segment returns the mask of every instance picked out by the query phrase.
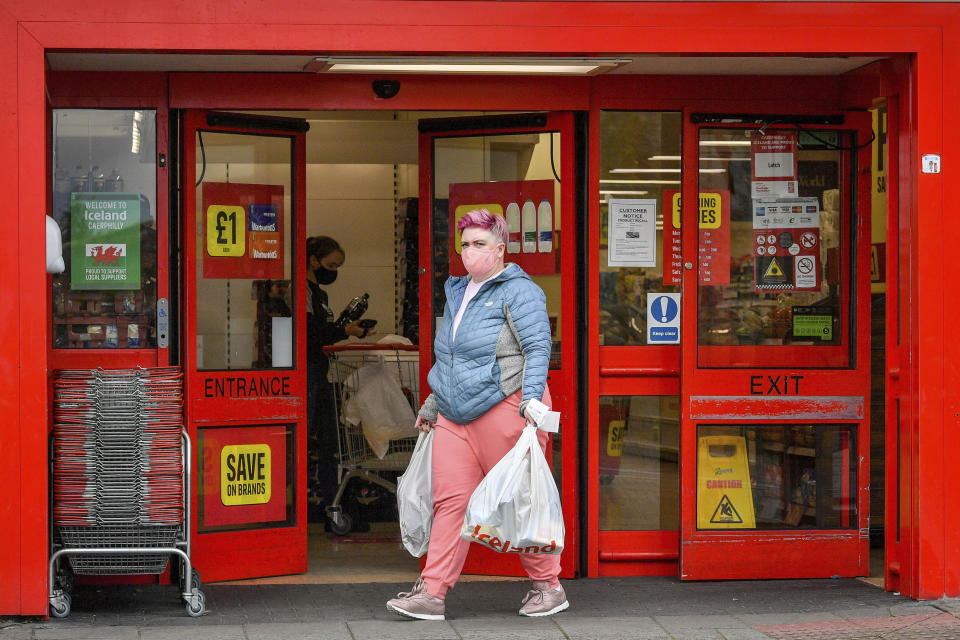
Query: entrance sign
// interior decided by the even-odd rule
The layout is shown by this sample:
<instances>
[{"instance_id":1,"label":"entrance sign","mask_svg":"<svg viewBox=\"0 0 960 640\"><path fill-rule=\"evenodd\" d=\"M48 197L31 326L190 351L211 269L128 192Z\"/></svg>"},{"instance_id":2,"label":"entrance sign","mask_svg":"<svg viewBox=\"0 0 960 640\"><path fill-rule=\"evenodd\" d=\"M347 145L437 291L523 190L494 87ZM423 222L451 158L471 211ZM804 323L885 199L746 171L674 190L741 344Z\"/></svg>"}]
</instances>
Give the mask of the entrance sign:
<instances>
[{"instance_id":1,"label":"entrance sign","mask_svg":"<svg viewBox=\"0 0 960 640\"><path fill-rule=\"evenodd\" d=\"M140 288L140 204L139 193L90 193L78 192L71 194L71 289L76 290L131 290Z\"/></svg>"},{"instance_id":2,"label":"entrance sign","mask_svg":"<svg viewBox=\"0 0 960 640\"><path fill-rule=\"evenodd\" d=\"M203 278L268 279L284 279L283 231L284 189L282 185L274 185L204 182L202 186L202 215L205 230L202 235L205 249L202 259Z\"/></svg>"},{"instance_id":3,"label":"entrance sign","mask_svg":"<svg viewBox=\"0 0 960 640\"><path fill-rule=\"evenodd\" d=\"M817 198L796 198L792 199L758 199L753 201L753 247L755 266L755 292L817 290L820 286L820 227L819 204Z\"/></svg>"},{"instance_id":4,"label":"entrance sign","mask_svg":"<svg viewBox=\"0 0 960 640\"><path fill-rule=\"evenodd\" d=\"M741 436L701 436L698 440L697 453L698 476L697 495L697 528L705 529L755 528L755 517L745 438Z\"/></svg>"},{"instance_id":5,"label":"entrance sign","mask_svg":"<svg viewBox=\"0 0 960 640\"><path fill-rule=\"evenodd\" d=\"M656 231L657 199L623 199L609 198L608 203L608 221L607 234L608 255L607 264L612 267L656 267Z\"/></svg>"},{"instance_id":6,"label":"entrance sign","mask_svg":"<svg viewBox=\"0 0 960 640\"><path fill-rule=\"evenodd\" d=\"M681 293L663 293L647 292L647 344L680 344L680 312Z\"/></svg>"},{"instance_id":7,"label":"entrance sign","mask_svg":"<svg viewBox=\"0 0 960 640\"><path fill-rule=\"evenodd\" d=\"M795 197L799 194L798 187L798 135L796 131L781 131L762 133L754 130L751 134L751 163L752 171L751 192L752 198L773 197Z\"/></svg>"},{"instance_id":8,"label":"entrance sign","mask_svg":"<svg viewBox=\"0 0 960 640\"><path fill-rule=\"evenodd\" d=\"M698 225L699 229L698 248L698 276L700 285L730 285L730 190L717 190L699 193ZM671 202L672 216L664 216L663 237L664 253L668 262L664 267L663 279L665 285L680 285L683 262L681 240L681 192L668 190L664 192L664 202Z\"/></svg>"}]
</instances>

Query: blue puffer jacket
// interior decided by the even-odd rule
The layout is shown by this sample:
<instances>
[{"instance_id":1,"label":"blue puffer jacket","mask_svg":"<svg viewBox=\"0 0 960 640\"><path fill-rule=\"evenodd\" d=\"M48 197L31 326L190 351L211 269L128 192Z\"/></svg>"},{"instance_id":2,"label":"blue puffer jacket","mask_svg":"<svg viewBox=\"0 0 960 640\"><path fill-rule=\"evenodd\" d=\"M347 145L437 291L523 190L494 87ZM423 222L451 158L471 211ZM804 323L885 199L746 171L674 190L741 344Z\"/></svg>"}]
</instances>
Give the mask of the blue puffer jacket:
<instances>
[{"instance_id":1,"label":"blue puffer jacket","mask_svg":"<svg viewBox=\"0 0 960 640\"><path fill-rule=\"evenodd\" d=\"M421 409L420 416L435 422L437 412L456 424L469 424L517 390L522 389L521 413L529 399L542 399L547 379L551 347L551 335L543 292L518 265L510 263L502 273L484 284L466 308L457 331L455 340L451 340L452 323L465 293L468 276L449 278L445 285L446 302L443 317L434 342L435 362L427 378L432 392Z\"/></svg>"}]
</instances>

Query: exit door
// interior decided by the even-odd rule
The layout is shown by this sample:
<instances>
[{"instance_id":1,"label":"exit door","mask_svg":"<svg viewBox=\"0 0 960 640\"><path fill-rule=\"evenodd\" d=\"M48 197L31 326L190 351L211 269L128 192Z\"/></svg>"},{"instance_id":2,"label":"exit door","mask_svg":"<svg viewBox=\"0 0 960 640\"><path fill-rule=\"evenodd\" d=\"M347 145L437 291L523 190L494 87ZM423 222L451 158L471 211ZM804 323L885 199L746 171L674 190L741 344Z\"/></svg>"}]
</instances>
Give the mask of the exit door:
<instances>
[{"instance_id":1,"label":"exit door","mask_svg":"<svg viewBox=\"0 0 960 640\"><path fill-rule=\"evenodd\" d=\"M870 123L866 114L742 117L684 113L682 211L683 229L699 229L682 235L682 258L676 270L682 282L681 323L681 474L680 576L686 579L783 578L868 575L869 546L869 486L870 248L869 211Z\"/></svg>"},{"instance_id":2,"label":"exit door","mask_svg":"<svg viewBox=\"0 0 960 640\"><path fill-rule=\"evenodd\" d=\"M577 525L577 340L576 235L573 115L568 113L539 113L478 117L420 120L420 245L421 387L424 397L429 392L426 377L432 362L432 342L444 305L444 284L449 276L466 274L459 255L456 221L470 209L485 208L506 218L510 232L504 261L518 263L545 292L552 333L552 349L548 381L555 409L561 413L561 429L553 437L547 453L562 499L567 541L561 558L561 576L572 578L576 569L578 544ZM463 572L502 575L525 575L517 557L472 545Z\"/></svg>"},{"instance_id":3,"label":"exit door","mask_svg":"<svg viewBox=\"0 0 960 640\"><path fill-rule=\"evenodd\" d=\"M193 562L208 581L298 573L306 571L305 463L306 429L305 333L302 294L305 288L303 233L305 213L305 121L285 118L253 118L191 110L184 115L183 137L184 359L189 434L194 443L192 505Z\"/></svg>"}]
</instances>

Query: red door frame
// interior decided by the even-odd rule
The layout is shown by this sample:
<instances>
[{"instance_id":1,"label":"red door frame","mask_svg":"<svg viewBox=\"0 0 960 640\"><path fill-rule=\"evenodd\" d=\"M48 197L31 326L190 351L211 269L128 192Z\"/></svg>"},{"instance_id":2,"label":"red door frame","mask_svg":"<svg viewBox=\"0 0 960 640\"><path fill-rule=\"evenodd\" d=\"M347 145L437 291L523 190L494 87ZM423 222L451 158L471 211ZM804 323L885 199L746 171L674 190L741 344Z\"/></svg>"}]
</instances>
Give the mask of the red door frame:
<instances>
[{"instance_id":1,"label":"red door frame","mask_svg":"<svg viewBox=\"0 0 960 640\"><path fill-rule=\"evenodd\" d=\"M434 234L433 215L433 142L438 139L486 135L559 132L560 136L561 216L561 277L576 281L578 228L575 177L575 132L572 112L553 112L546 114L546 122L543 127L480 128L475 124L469 129L420 134L419 141L419 247L421 272L419 286L420 296L419 313L421 318L434 318L432 251ZM578 334L576 297L578 293L575 287L564 287L565 298L561 311L561 324L566 339L561 341L561 358L563 369L549 371L548 381L555 408L561 411L562 468L560 489L566 532L565 546L561 558L561 577L572 577L576 574L579 555L578 498L578 403L577 340L570 337ZM478 545L472 545L462 572L495 575L525 575L518 557L511 554L500 554ZM427 378L433 358L433 336L421 330L420 351L420 379L421 401L430 393Z\"/></svg>"},{"instance_id":2,"label":"red door frame","mask_svg":"<svg viewBox=\"0 0 960 640\"><path fill-rule=\"evenodd\" d=\"M279 527L198 533L199 517L192 517L193 562L205 581L213 581L305 572L307 567L306 477L306 312L303 294L306 290L305 269L305 243L296 240L306 227L306 149L304 133L257 127L209 125L206 111L189 110L183 116L181 176L183 218L181 244L183 248L183 367L185 380L186 426L194 447L194 471L190 498L193 515L198 513L199 473L204 453L198 445L198 429L208 427L295 425L294 440L293 524ZM196 370L197 309L195 296L197 291L196 275L201 266L197 256L195 167L197 160L195 133L199 130L205 132L237 133L290 139L292 176L291 255L295 349L294 367L290 369L248 370ZM289 379L289 395L237 398L207 397L206 383L228 377L256 378L280 374Z\"/></svg>"},{"instance_id":3,"label":"red door frame","mask_svg":"<svg viewBox=\"0 0 960 640\"><path fill-rule=\"evenodd\" d=\"M480 41L490 53L549 55L559 50L633 52L640 43L650 53L698 55L779 54L831 54L842 40L845 54L905 54L909 59L904 81L891 78L886 90L901 97L901 224L913 230L901 255L903 312L902 349L903 426L912 437L902 439L903 457L911 463L910 502L902 520L911 533L909 560L919 569L901 592L926 599L960 594L960 574L947 569L960 565L960 511L948 508L944 488L950 466L944 452L960 450L960 432L945 427L956 422L955 389L960 388L960 373L946 363L960 361L960 341L944 340L950 320L957 315L957 300L943 297L944 247L960 245L960 227L944 224L944 186L955 182L956 167L946 162L940 175L920 174L919 153L937 153L960 145L960 126L944 117L945 105L960 103L960 69L942 61L960 59L960 18L952 5L936 3L650 3L640 12L630 3L491 3L344 2L321 10L290 2L259 6L221 5L215 13L202 7L184 22L175 5L154 5L146 16L139 6L118 6L99 0L86 4L82 16L70 2L36 3L9 0L0 19L2 65L0 76L11 90L1 97L0 123L11 135L2 138L0 182L17 202L15 227L19 242L0 256L0 286L6 303L0 312L0 372L15 383L0 400L0 408L9 418L0 427L8 458L15 461L7 484L11 500L0 502L0 515L9 525L0 534L0 611L34 615L46 613L46 430L49 408L45 359L50 338L46 323L36 322L37 309L44 309L48 282L43 273L43 231L39 216L47 204L46 109L46 50L167 51L220 51L224 42L247 42L249 52L269 52L281 41L286 52L314 52L319 41L330 51L403 52L414 42L429 42L434 53L473 52ZM357 108L390 108L357 89ZM478 94L464 91L456 102L469 110ZM110 23L89 22L91 13L113 16ZM264 37L249 42L250 25L257 25ZM764 25L743 21L742 15L763 15ZM635 79L633 94L645 91L644 78ZM339 102L338 98L313 95L319 101ZM556 96L560 104L570 99L568 93ZM217 21L219 15L230 15L229 23ZM587 401L597 390L588 386ZM923 494L923 508L914 498Z\"/></svg>"},{"instance_id":4,"label":"red door frame","mask_svg":"<svg viewBox=\"0 0 960 640\"><path fill-rule=\"evenodd\" d=\"M871 165L871 146L866 144L856 151L844 152L840 162L842 231L841 274L855 273L853 285L842 295L841 306L854 315L856 342L849 334L850 320L844 318L840 350L853 355L853 368L813 368L819 365L804 361L808 352L802 347L776 347L777 357L763 352L765 365L745 369L719 368L699 365L704 351L751 349L747 347L707 347L698 345L698 269L683 270L682 326L681 435L681 496L680 575L682 579L730 579L747 574L755 578L844 577L868 575L869 554L869 464L870 332L870 174L862 172ZM805 424L847 424L856 426L857 486L854 491L857 521L848 529L824 530L701 530L697 528L697 427L702 424L789 424L799 422L793 415L797 410L811 415L798 419ZM682 176L683 202L697 203L700 130L721 128L748 129L756 125L694 124L688 111L684 113ZM803 380L793 395L751 396L753 376L780 375L793 370L784 366L802 368ZM816 129L855 130L857 146L870 139L871 126L868 113L847 114L843 126L814 125ZM698 235L686 233L682 238L684 263L697 265ZM860 398L859 408L821 409L819 402L845 404L837 398ZM696 206L683 206L684 228L695 228L698 212ZM849 210L849 196L854 194L859 210L851 217ZM856 182L852 184L850 158L856 153ZM793 113L803 110L803 105L783 105ZM856 253L856 265L845 248L851 245ZM748 396L757 403L737 399ZM857 222L851 230L850 220Z\"/></svg>"}]
</instances>

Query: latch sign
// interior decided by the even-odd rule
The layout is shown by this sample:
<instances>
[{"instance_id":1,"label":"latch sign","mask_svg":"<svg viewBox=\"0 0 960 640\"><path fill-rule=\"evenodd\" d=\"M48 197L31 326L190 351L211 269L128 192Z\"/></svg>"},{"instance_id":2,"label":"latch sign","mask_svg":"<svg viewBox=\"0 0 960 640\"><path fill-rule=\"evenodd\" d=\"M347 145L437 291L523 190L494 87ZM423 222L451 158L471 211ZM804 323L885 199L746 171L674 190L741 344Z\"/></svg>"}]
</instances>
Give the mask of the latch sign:
<instances>
[{"instance_id":1,"label":"latch sign","mask_svg":"<svg viewBox=\"0 0 960 640\"><path fill-rule=\"evenodd\" d=\"M221 503L226 506L265 504L271 500L271 450L268 444L224 446L221 450Z\"/></svg>"}]
</instances>

